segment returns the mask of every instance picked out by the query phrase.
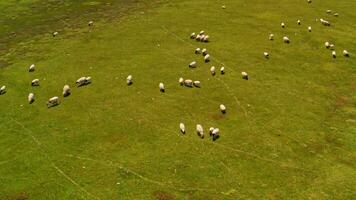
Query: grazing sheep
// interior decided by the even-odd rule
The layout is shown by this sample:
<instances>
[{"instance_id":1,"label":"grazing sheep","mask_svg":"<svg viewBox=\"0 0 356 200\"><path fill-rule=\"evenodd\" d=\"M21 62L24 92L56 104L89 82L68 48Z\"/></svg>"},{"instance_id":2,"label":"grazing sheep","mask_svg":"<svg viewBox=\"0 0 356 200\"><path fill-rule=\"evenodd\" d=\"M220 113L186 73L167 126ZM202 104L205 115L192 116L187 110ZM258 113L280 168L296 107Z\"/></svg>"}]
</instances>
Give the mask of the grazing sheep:
<instances>
[{"instance_id":1,"label":"grazing sheep","mask_svg":"<svg viewBox=\"0 0 356 200\"><path fill-rule=\"evenodd\" d=\"M199 35L204 35L205 31L203 30L201 31L200 31Z\"/></svg>"},{"instance_id":2,"label":"grazing sheep","mask_svg":"<svg viewBox=\"0 0 356 200\"><path fill-rule=\"evenodd\" d=\"M204 42L209 42L209 35L207 35L203 37L202 40Z\"/></svg>"},{"instance_id":3,"label":"grazing sheep","mask_svg":"<svg viewBox=\"0 0 356 200\"><path fill-rule=\"evenodd\" d=\"M297 20L297 24L300 25L301 25L301 21L299 20Z\"/></svg>"},{"instance_id":4,"label":"grazing sheep","mask_svg":"<svg viewBox=\"0 0 356 200\"><path fill-rule=\"evenodd\" d=\"M288 43L286 44L290 43L290 41L288 37L284 36L283 39L284 43Z\"/></svg>"},{"instance_id":5,"label":"grazing sheep","mask_svg":"<svg viewBox=\"0 0 356 200\"><path fill-rule=\"evenodd\" d=\"M330 10L326 10L327 15L328 14L331 14L333 12Z\"/></svg>"},{"instance_id":6,"label":"grazing sheep","mask_svg":"<svg viewBox=\"0 0 356 200\"><path fill-rule=\"evenodd\" d=\"M211 74L214 76L216 72L215 66L212 66L210 69Z\"/></svg>"},{"instance_id":7,"label":"grazing sheep","mask_svg":"<svg viewBox=\"0 0 356 200\"><path fill-rule=\"evenodd\" d=\"M204 61L205 63L210 62L210 55L208 54L204 56Z\"/></svg>"},{"instance_id":8,"label":"grazing sheep","mask_svg":"<svg viewBox=\"0 0 356 200\"><path fill-rule=\"evenodd\" d=\"M193 85L193 81L189 79L185 80L184 81L184 85L188 87L192 87Z\"/></svg>"},{"instance_id":9,"label":"grazing sheep","mask_svg":"<svg viewBox=\"0 0 356 200\"><path fill-rule=\"evenodd\" d=\"M195 39L196 37L196 35L194 31L193 33L191 33L190 37L191 39Z\"/></svg>"},{"instance_id":10,"label":"grazing sheep","mask_svg":"<svg viewBox=\"0 0 356 200\"><path fill-rule=\"evenodd\" d=\"M325 42L325 46L328 50L330 47L330 43L329 42Z\"/></svg>"},{"instance_id":11,"label":"grazing sheep","mask_svg":"<svg viewBox=\"0 0 356 200\"><path fill-rule=\"evenodd\" d=\"M343 54L345 57L349 57L350 56L347 50L343 50Z\"/></svg>"},{"instance_id":12,"label":"grazing sheep","mask_svg":"<svg viewBox=\"0 0 356 200\"><path fill-rule=\"evenodd\" d=\"M285 28L285 25L282 21L281 26L283 28Z\"/></svg>"},{"instance_id":13,"label":"grazing sheep","mask_svg":"<svg viewBox=\"0 0 356 200\"><path fill-rule=\"evenodd\" d=\"M181 78L179 78L179 82L181 86L182 85L184 84L184 80L181 76Z\"/></svg>"},{"instance_id":14,"label":"grazing sheep","mask_svg":"<svg viewBox=\"0 0 356 200\"><path fill-rule=\"evenodd\" d=\"M336 58L336 51L332 51L332 57L335 58Z\"/></svg>"},{"instance_id":15,"label":"grazing sheep","mask_svg":"<svg viewBox=\"0 0 356 200\"><path fill-rule=\"evenodd\" d=\"M201 36L203 35L197 35L195 38L196 41L201 41L203 37Z\"/></svg>"},{"instance_id":16,"label":"grazing sheep","mask_svg":"<svg viewBox=\"0 0 356 200\"><path fill-rule=\"evenodd\" d=\"M312 3L312 0L307 0L308 3Z\"/></svg>"},{"instance_id":17,"label":"grazing sheep","mask_svg":"<svg viewBox=\"0 0 356 200\"><path fill-rule=\"evenodd\" d=\"M337 17L340 15L338 13L334 13L334 16Z\"/></svg>"},{"instance_id":18,"label":"grazing sheep","mask_svg":"<svg viewBox=\"0 0 356 200\"><path fill-rule=\"evenodd\" d=\"M166 92L165 91L165 88L163 83L159 83L159 88L162 93Z\"/></svg>"},{"instance_id":19,"label":"grazing sheep","mask_svg":"<svg viewBox=\"0 0 356 200\"><path fill-rule=\"evenodd\" d=\"M193 84L194 86L200 88L200 81L194 81Z\"/></svg>"},{"instance_id":20,"label":"grazing sheep","mask_svg":"<svg viewBox=\"0 0 356 200\"><path fill-rule=\"evenodd\" d=\"M86 83L84 84L90 84L92 82L92 78L90 77L86 77L85 79Z\"/></svg>"},{"instance_id":21,"label":"grazing sheep","mask_svg":"<svg viewBox=\"0 0 356 200\"><path fill-rule=\"evenodd\" d=\"M94 22L93 21L89 21L88 24L89 27L94 25Z\"/></svg>"},{"instance_id":22,"label":"grazing sheep","mask_svg":"<svg viewBox=\"0 0 356 200\"><path fill-rule=\"evenodd\" d=\"M205 49L202 49L202 54L203 56L207 55L207 49L203 48Z\"/></svg>"},{"instance_id":23,"label":"grazing sheep","mask_svg":"<svg viewBox=\"0 0 356 200\"><path fill-rule=\"evenodd\" d=\"M335 48L334 44L330 44L330 45L329 49L332 50L334 50L334 46Z\"/></svg>"},{"instance_id":24,"label":"grazing sheep","mask_svg":"<svg viewBox=\"0 0 356 200\"><path fill-rule=\"evenodd\" d=\"M185 134L186 130L185 132L185 125L182 123L181 122L179 126L182 133Z\"/></svg>"},{"instance_id":25,"label":"grazing sheep","mask_svg":"<svg viewBox=\"0 0 356 200\"><path fill-rule=\"evenodd\" d=\"M222 104L219 106L222 113L225 114L226 113L226 109L225 105Z\"/></svg>"},{"instance_id":26,"label":"grazing sheep","mask_svg":"<svg viewBox=\"0 0 356 200\"><path fill-rule=\"evenodd\" d=\"M202 125L198 124L196 126L197 133L199 137L204 138L204 131Z\"/></svg>"},{"instance_id":27,"label":"grazing sheep","mask_svg":"<svg viewBox=\"0 0 356 200\"><path fill-rule=\"evenodd\" d=\"M133 83L133 79L132 75L129 75L127 78L127 85L131 85Z\"/></svg>"},{"instance_id":28,"label":"grazing sheep","mask_svg":"<svg viewBox=\"0 0 356 200\"><path fill-rule=\"evenodd\" d=\"M269 53L267 52L262 53L264 54L264 57L268 59L269 57Z\"/></svg>"},{"instance_id":29,"label":"grazing sheep","mask_svg":"<svg viewBox=\"0 0 356 200\"><path fill-rule=\"evenodd\" d=\"M215 128L214 127L210 127L209 130L209 135L212 136L212 134Z\"/></svg>"},{"instance_id":30,"label":"grazing sheep","mask_svg":"<svg viewBox=\"0 0 356 200\"><path fill-rule=\"evenodd\" d=\"M247 73L245 72L241 72L242 78L246 80L250 79L249 78Z\"/></svg>"},{"instance_id":31,"label":"grazing sheep","mask_svg":"<svg viewBox=\"0 0 356 200\"><path fill-rule=\"evenodd\" d=\"M195 54L201 54L201 50L202 49L198 48L195 50Z\"/></svg>"},{"instance_id":32,"label":"grazing sheep","mask_svg":"<svg viewBox=\"0 0 356 200\"><path fill-rule=\"evenodd\" d=\"M63 96L66 97L70 95L71 93L71 91L69 85L65 85L63 88Z\"/></svg>"},{"instance_id":33,"label":"grazing sheep","mask_svg":"<svg viewBox=\"0 0 356 200\"><path fill-rule=\"evenodd\" d=\"M55 97L50 98L47 103L47 107L49 108L55 106L59 104L59 97L55 96Z\"/></svg>"},{"instance_id":34,"label":"grazing sheep","mask_svg":"<svg viewBox=\"0 0 356 200\"><path fill-rule=\"evenodd\" d=\"M35 95L33 93L29 93L28 98L29 105L30 104L32 104L35 100Z\"/></svg>"},{"instance_id":35,"label":"grazing sheep","mask_svg":"<svg viewBox=\"0 0 356 200\"><path fill-rule=\"evenodd\" d=\"M2 86L0 89L0 95L7 93L6 92L6 86Z\"/></svg>"},{"instance_id":36,"label":"grazing sheep","mask_svg":"<svg viewBox=\"0 0 356 200\"><path fill-rule=\"evenodd\" d=\"M312 29L310 25L308 28L309 33L310 32L312 32Z\"/></svg>"},{"instance_id":37,"label":"grazing sheep","mask_svg":"<svg viewBox=\"0 0 356 200\"><path fill-rule=\"evenodd\" d=\"M327 20L320 19L320 21L322 24L322 25L326 26L330 26L330 22L326 21Z\"/></svg>"},{"instance_id":38,"label":"grazing sheep","mask_svg":"<svg viewBox=\"0 0 356 200\"><path fill-rule=\"evenodd\" d=\"M31 86L39 86L40 84L39 83L39 79L34 79L33 81L32 79Z\"/></svg>"},{"instance_id":39,"label":"grazing sheep","mask_svg":"<svg viewBox=\"0 0 356 200\"><path fill-rule=\"evenodd\" d=\"M35 64L32 64L29 68L29 72L34 72L35 70Z\"/></svg>"},{"instance_id":40,"label":"grazing sheep","mask_svg":"<svg viewBox=\"0 0 356 200\"><path fill-rule=\"evenodd\" d=\"M222 9L226 9L226 6L224 5L223 4Z\"/></svg>"},{"instance_id":41,"label":"grazing sheep","mask_svg":"<svg viewBox=\"0 0 356 200\"><path fill-rule=\"evenodd\" d=\"M226 68L222 67L220 69L221 74L224 75L225 73L225 69Z\"/></svg>"},{"instance_id":42,"label":"grazing sheep","mask_svg":"<svg viewBox=\"0 0 356 200\"><path fill-rule=\"evenodd\" d=\"M91 77L83 77L79 78L76 82L76 83L78 86L78 87L90 84L91 82Z\"/></svg>"},{"instance_id":43,"label":"grazing sheep","mask_svg":"<svg viewBox=\"0 0 356 200\"><path fill-rule=\"evenodd\" d=\"M213 141L214 141L219 138L219 134L220 132L219 128L215 128L212 132L212 134L211 134L213 137Z\"/></svg>"},{"instance_id":44,"label":"grazing sheep","mask_svg":"<svg viewBox=\"0 0 356 200\"><path fill-rule=\"evenodd\" d=\"M272 40L270 41L274 40L274 34L270 34L269 36L269 40Z\"/></svg>"},{"instance_id":45,"label":"grazing sheep","mask_svg":"<svg viewBox=\"0 0 356 200\"><path fill-rule=\"evenodd\" d=\"M60 33L56 32L54 32L52 33L53 37L55 37Z\"/></svg>"},{"instance_id":46,"label":"grazing sheep","mask_svg":"<svg viewBox=\"0 0 356 200\"><path fill-rule=\"evenodd\" d=\"M197 63L198 62L194 61L189 64L189 68L196 68L197 67Z\"/></svg>"}]
</instances>

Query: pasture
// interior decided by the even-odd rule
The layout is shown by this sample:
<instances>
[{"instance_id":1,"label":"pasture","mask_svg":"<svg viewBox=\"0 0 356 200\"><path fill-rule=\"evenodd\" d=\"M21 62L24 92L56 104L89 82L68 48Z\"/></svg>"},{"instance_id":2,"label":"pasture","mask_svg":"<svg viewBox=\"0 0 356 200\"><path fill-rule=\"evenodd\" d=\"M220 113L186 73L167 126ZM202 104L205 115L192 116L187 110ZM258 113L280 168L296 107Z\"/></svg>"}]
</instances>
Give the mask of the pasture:
<instances>
[{"instance_id":1,"label":"pasture","mask_svg":"<svg viewBox=\"0 0 356 200\"><path fill-rule=\"evenodd\" d=\"M309 4L304 0L140 0L75 1L3 0L0 4L1 15L0 42L0 86L6 85L6 93L0 96L0 199L145 199L160 200L285 199L355 199L356 169L356 2L352 0L314 0ZM198 42L189 38L192 32L199 33L203 29L210 37L210 43ZM180 86L179 77L201 81L201 88ZM197 47L206 48L212 60L205 64L203 56L193 53ZM82 76L92 76L92 83L78 88L74 82ZM213 142L208 132L209 127L219 127L221 137ZM60 105L48 109L46 103L52 96L60 96ZM336 58L332 58L332 51L323 45L327 40L335 45ZM196 124L202 124L205 134L204 140L197 136ZM62 97L62 87L67 84L71 87L71 96ZM35 101L30 105L26 99L29 93L34 93ZM327 19L332 26L325 26L320 23L319 18ZM128 87L125 79L131 74L134 83ZM39 79L41 86L31 87L32 79ZM180 122L186 125L186 133L182 134L179 129ZM226 105L226 114L220 113L219 104ZM163 94L157 85L162 82L166 88ZM241 72L248 72L249 80L242 79ZM28 69L31 64L36 64L36 70L30 73ZM217 72L213 77L209 69L216 66ZM342 55L344 48L351 54L348 58ZM187 67L193 61L197 62L197 68ZM283 43L283 36L288 36L290 44ZM219 73L220 67L225 67L225 75ZM269 40L269 34L274 34L274 41ZM94 26L88 26L88 21L94 21ZM269 58L265 59L264 52L269 52ZM325 13L329 8L333 14ZM54 38L52 32L59 32Z\"/></svg>"}]
</instances>

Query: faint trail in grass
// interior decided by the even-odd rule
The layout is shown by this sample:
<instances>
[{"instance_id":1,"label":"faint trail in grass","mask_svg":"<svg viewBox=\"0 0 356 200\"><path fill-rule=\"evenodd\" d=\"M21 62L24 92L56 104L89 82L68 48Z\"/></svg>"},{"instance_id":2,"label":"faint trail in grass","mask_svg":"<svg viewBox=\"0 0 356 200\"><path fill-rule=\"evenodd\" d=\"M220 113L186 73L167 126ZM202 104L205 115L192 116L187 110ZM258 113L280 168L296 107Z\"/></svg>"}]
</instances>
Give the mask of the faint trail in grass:
<instances>
[{"instance_id":1,"label":"faint trail in grass","mask_svg":"<svg viewBox=\"0 0 356 200\"><path fill-rule=\"evenodd\" d=\"M26 134L32 138L32 139L36 144L38 146L40 151L44 156L50 164L57 172L74 185L81 191L88 195L90 197L94 199L101 200L100 198L87 191L87 190L82 187L75 181L62 170L56 165L55 165L53 161L51 161L48 154L44 151L42 147L42 143L34 136L32 131L24 126L22 123L11 117L10 118L11 120L20 126L29 134ZM82 196L83 199L87 199L85 198Z\"/></svg>"}]
</instances>

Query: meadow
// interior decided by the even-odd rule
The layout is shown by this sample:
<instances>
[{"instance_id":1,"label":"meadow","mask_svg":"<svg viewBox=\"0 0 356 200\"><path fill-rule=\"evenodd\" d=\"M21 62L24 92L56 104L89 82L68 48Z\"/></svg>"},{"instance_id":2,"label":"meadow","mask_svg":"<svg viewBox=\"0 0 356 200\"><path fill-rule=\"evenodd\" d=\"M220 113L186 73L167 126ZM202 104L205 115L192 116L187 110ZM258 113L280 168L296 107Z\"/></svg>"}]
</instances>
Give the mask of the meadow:
<instances>
[{"instance_id":1,"label":"meadow","mask_svg":"<svg viewBox=\"0 0 356 200\"><path fill-rule=\"evenodd\" d=\"M22 200L27 199L142 199L163 200L186 199L191 200L254 199L356 199L356 193L356 2L352 0L315 0L309 5L306 0L109 0L48 1L38 0L2 0L0 6L0 87L6 84L7 92L0 96L0 199ZM178 85L179 76L201 81L201 88L189 88ZM203 30L209 35L211 40L208 44L189 39L190 34ZM211 56L211 62L204 64L202 56L193 54L197 47L206 48ZM75 82L80 76L92 76L93 83L83 87L76 87ZM206 132L210 126L219 127L221 133L219 140L213 141ZM45 102L52 96L60 96L60 105L48 109ZM210 66L225 67L226 75L210 75ZM195 124L202 124L207 135L203 140L196 135ZM327 40L335 44L337 58L332 58L331 53L324 45ZM72 94L64 99L61 95L64 84L71 86ZM30 91L37 97L32 105L26 101ZM185 135L181 134L179 128L181 121L188 127ZM40 87L31 87L30 82L35 78L40 79ZM330 28L320 24L319 17L330 21ZM165 83L166 93L161 93L158 87L159 82ZM221 103L227 107L227 114L222 114L218 108ZM190 70L188 63L196 60L199 67ZM126 76L133 75L133 84L127 87ZM36 72L28 73L28 66L36 64ZM242 70L249 74L248 82L241 78ZM338 17L325 13L329 9L340 14ZM283 36L290 37L290 44L282 43ZM343 57L342 49L350 51L350 57ZM272 32L276 36L273 42L267 38ZM270 53L269 60L263 56L264 50ZM87 27L91 19L95 26ZM51 36L54 31L60 33L55 37ZM308 32L307 26L312 26L312 32ZM287 25L281 29L281 22Z\"/></svg>"}]
</instances>

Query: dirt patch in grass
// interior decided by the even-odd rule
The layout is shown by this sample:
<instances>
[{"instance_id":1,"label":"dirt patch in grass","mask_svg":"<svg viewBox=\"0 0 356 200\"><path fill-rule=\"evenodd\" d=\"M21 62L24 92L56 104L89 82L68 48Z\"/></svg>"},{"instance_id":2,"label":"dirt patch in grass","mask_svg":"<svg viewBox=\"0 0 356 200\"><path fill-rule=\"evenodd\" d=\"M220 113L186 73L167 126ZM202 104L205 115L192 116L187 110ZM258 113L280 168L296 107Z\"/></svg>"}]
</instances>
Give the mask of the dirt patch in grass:
<instances>
[{"instance_id":1,"label":"dirt patch in grass","mask_svg":"<svg viewBox=\"0 0 356 200\"><path fill-rule=\"evenodd\" d=\"M347 97L343 96L341 96L337 98L335 102L335 108L338 109L343 107L347 105L348 101Z\"/></svg>"},{"instance_id":2,"label":"dirt patch in grass","mask_svg":"<svg viewBox=\"0 0 356 200\"><path fill-rule=\"evenodd\" d=\"M24 193L19 193L12 196L9 196L4 199L8 200L28 200L29 198L28 194Z\"/></svg>"},{"instance_id":3,"label":"dirt patch in grass","mask_svg":"<svg viewBox=\"0 0 356 200\"><path fill-rule=\"evenodd\" d=\"M220 113L213 113L215 114L211 114L210 117L215 120L222 120L224 117L224 115Z\"/></svg>"},{"instance_id":4,"label":"dirt patch in grass","mask_svg":"<svg viewBox=\"0 0 356 200\"><path fill-rule=\"evenodd\" d=\"M154 196L156 200L174 200L175 198L171 195L165 192L159 191L157 191L153 193L153 197Z\"/></svg>"}]
</instances>

